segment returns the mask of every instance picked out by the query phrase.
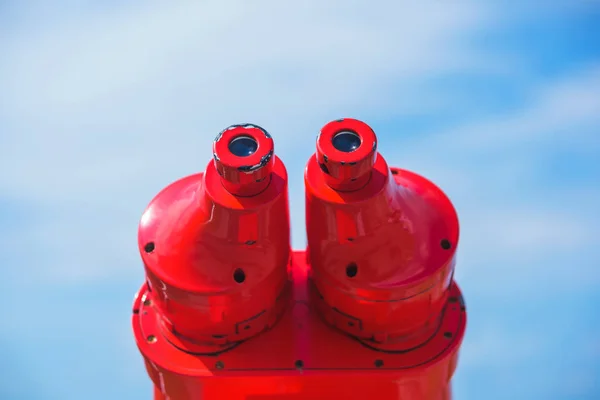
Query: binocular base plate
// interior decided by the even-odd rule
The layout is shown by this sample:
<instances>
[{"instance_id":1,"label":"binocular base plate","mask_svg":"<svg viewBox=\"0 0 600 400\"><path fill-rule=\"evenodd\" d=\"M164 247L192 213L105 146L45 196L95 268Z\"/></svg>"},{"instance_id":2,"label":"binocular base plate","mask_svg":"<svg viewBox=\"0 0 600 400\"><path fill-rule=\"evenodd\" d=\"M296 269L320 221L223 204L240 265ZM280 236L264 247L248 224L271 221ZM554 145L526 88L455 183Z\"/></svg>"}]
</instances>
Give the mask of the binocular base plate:
<instances>
[{"instance_id":1,"label":"binocular base plate","mask_svg":"<svg viewBox=\"0 0 600 400\"><path fill-rule=\"evenodd\" d=\"M272 328L217 355L204 356L185 351L171 344L161 332L161 323L144 286L136 296L133 309L133 327L137 344L145 360L147 370L155 385L154 400L215 399L239 400L310 399L350 399L447 400L451 398L450 381L457 363L458 353L466 328L466 311L460 290L454 281L450 288L450 296L437 333L422 345L403 352L387 352L375 349L326 324L310 303L308 269L303 251L294 251L293 256L293 270L290 303L280 320Z\"/></svg>"}]
</instances>

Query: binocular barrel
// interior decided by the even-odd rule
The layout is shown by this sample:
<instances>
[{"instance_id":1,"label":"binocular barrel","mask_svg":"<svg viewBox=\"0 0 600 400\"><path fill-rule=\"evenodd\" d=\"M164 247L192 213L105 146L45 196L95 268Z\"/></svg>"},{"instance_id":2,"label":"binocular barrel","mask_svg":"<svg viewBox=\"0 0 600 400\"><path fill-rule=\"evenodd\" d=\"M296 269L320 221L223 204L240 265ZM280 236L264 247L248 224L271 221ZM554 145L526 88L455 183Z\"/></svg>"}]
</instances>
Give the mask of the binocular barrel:
<instances>
[{"instance_id":1,"label":"binocular barrel","mask_svg":"<svg viewBox=\"0 0 600 400\"><path fill-rule=\"evenodd\" d=\"M154 387L154 398L175 400L196 399L362 399L443 400L451 398L450 381L455 369L466 326L466 311L461 292L453 279L459 234L458 216L450 200L435 184L412 172L389 166L378 152L376 133L362 121L346 118L327 123L318 134L315 154L304 169L307 249L291 250L287 170L275 153L273 137L264 129L254 124L231 125L217 135L213 144L213 158L203 171L171 183L150 202L139 223L138 243L147 278L134 301L132 322L135 339Z\"/></svg>"}]
</instances>

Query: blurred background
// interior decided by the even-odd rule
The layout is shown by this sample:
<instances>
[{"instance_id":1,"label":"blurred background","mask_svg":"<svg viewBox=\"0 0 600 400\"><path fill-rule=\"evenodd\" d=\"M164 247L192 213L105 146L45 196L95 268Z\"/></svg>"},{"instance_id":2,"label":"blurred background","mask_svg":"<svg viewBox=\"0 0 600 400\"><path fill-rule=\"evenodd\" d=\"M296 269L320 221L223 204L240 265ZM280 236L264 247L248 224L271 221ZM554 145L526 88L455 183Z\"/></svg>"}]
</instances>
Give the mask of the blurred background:
<instances>
[{"instance_id":1,"label":"blurred background","mask_svg":"<svg viewBox=\"0 0 600 400\"><path fill-rule=\"evenodd\" d=\"M303 167L314 150L316 133L327 121L345 116L363 119L378 132L381 152L391 165L413 170L435 181L453 199L462 222L457 278L466 296L470 320L454 385L455 399L600 399L600 214L600 3L596 1L441 1L268 0L170 1L56 1L0 1L0 369L0 399L151 399L151 386L130 330L130 313L133 296L143 281L143 272L136 246L137 223L145 206L161 188L180 177L203 170L210 159L212 140L221 129L233 123L254 122L270 131L289 172L294 248L304 247Z\"/></svg>"}]
</instances>

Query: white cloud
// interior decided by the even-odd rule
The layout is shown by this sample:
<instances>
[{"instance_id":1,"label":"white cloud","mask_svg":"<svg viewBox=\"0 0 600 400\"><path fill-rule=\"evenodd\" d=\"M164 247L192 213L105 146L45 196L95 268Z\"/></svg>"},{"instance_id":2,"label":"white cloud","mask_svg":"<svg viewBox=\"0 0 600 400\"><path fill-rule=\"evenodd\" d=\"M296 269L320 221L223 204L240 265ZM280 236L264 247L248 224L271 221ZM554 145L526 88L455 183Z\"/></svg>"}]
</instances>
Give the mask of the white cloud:
<instances>
[{"instance_id":1,"label":"white cloud","mask_svg":"<svg viewBox=\"0 0 600 400\"><path fill-rule=\"evenodd\" d=\"M391 77L416 76L472 66L481 67L481 63L461 45L458 39L481 25L486 19L482 7L457 3L451 5L432 1L415 4L387 4L385 12L371 4L309 1L290 6L274 1L257 2L251 6L242 1L190 2L157 5L153 3L116 14L89 15L10 42L7 53L10 103L27 114L53 112L56 108L75 107L97 100L119 101L118 96L149 88L155 88L160 96L172 89L200 91L192 100L195 107L218 105L250 107L261 111L260 103L271 101L282 110L294 105L314 109L332 104L351 104L374 84L384 83Z\"/></svg>"},{"instance_id":2,"label":"white cloud","mask_svg":"<svg viewBox=\"0 0 600 400\"><path fill-rule=\"evenodd\" d=\"M600 122L600 98L596 95L600 90L600 64L591 64L574 71L561 79L545 82L532 88L525 88L526 92L523 96L526 101L524 106L502 114L493 115L486 119L448 128L444 131L425 136L413 143L404 144L401 148L407 151L401 155L420 154L430 154L443 157L444 161L455 157L459 153L473 158L484 153L486 157L507 158L513 152L520 151L522 146L526 146L532 157L538 156L530 146L546 145L561 146L566 143L581 147L591 144L596 146L600 145L599 137L595 128Z\"/></svg>"},{"instance_id":3,"label":"white cloud","mask_svg":"<svg viewBox=\"0 0 600 400\"><path fill-rule=\"evenodd\" d=\"M557 141L574 141L580 144L582 134L586 139L598 135L595 130L590 131L590 126L597 126L600 122L600 97L596 95L600 89L600 65L592 65L585 67L564 79L553 83L547 87L542 87L536 92L532 94L532 104L510 115L503 116L480 124L475 124L458 131L450 131L446 136L456 148L461 148L465 151L477 151L486 150L494 152L523 144L532 144L537 145L541 142L549 142L553 145L557 145Z\"/></svg>"}]
</instances>

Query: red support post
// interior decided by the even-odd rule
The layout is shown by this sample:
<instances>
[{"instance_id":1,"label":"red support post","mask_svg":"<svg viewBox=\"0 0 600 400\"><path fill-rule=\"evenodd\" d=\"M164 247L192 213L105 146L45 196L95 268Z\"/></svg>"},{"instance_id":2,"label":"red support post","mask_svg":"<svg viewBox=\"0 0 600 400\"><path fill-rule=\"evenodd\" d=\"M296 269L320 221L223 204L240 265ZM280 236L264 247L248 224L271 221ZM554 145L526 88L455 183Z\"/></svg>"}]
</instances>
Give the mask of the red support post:
<instances>
[{"instance_id":1,"label":"red support post","mask_svg":"<svg viewBox=\"0 0 600 400\"><path fill-rule=\"evenodd\" d=\"M377 136L367 124L353 119L342 119L328 123L318 136L316 155L309 160L305 171L307 251L291 251L286 169L274 153L273 139L264 129L252 124L229 126L214 141L214 158L203 172L172 183L154 198L142 216L139 231L139 245L148 280L135 297L132 322L135 338L154 386L154 400L217 399L246 400L270 399L351 399L439 400L451 398L450 382L466 327L466 311L461 293L453 278L459 232L457 215L449 199L433 183L410 171L389 167L377 150Z\"/></svg>"}]
</instances>

